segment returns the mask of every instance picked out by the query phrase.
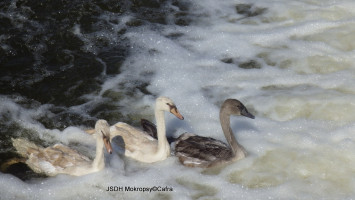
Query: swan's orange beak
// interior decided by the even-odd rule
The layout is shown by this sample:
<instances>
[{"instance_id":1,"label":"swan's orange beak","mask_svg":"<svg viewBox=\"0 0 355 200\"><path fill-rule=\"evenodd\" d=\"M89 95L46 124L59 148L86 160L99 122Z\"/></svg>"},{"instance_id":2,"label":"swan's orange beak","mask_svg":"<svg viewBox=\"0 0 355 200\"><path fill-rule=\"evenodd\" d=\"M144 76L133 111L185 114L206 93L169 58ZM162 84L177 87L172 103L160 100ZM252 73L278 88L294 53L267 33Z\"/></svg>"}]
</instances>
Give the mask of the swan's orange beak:
<instances>
[{"instance_id":1,"label":"swan's orange beak","mask_svg":"<svg viewBox=\"0 0 355 200\"><path fill-rule=\"evenodd\" d=\"M181 120L185 119L184 118L179 112L177 108L174 106L172 106L170 110L171 113L175 115L175 116Z\"/></svg>"},{"instance_id":2,"label":"swan's orange beak","mask_svg":"<svg viewBox=\"0 0 355 200\"><path fill-rule=\"evenodd\" d=\"M112 147L110 141L111 140L107 137L105 137L103 138L104 144L108 153L111 154L112 154L112 150L113 152Z\"/></svg>"}]
</instances>

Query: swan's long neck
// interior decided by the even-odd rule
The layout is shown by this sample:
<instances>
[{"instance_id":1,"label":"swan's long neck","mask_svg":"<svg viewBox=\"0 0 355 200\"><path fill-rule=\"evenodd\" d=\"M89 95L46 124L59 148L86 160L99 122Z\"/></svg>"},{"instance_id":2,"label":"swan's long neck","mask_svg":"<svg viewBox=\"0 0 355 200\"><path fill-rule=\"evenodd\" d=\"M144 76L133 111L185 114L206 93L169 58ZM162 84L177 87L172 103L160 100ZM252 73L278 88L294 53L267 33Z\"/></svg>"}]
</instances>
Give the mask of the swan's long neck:
<instances>
[{"instance_id":1,"label":"swan's long neck","mask_svg":"<svg viewBox=\"0 0 355 200\"><path fill-rule=\"evenodd\" d=\"M95 169L103 169L105 165L104 156L104 144L103 139L99 136L97 136L96 147L96 155L94 161L93 159L92 167Z\"/></svg>"},{"instance_id":2,"label":"swan's long neck","mask_svg":"<svg viewBox=\"0 0 355 200\"><path fill-rule=\"evenodd\" d=\"M222 111L220 113L220 121L222 128L224 134L227 141L230 146L234 157L241 158L245 157L246 152L243 146L239 144L234 135L232 130L230 126L230 115L227 114Z\"/></svg>"},{"instance_id":3,"label":"swan's long neck","mask_svg":"<svg viewBox=\"0 0 355 200\"><path fill-rule=\"evenodd\" d=\"M170 149L169 144L166 137L166 131L164 115L164 111L160 110L157 105L155 111L155 115L157 126L157 133L158 145L157 154L164 154L169 155L170 153Z\"/></svg>"}]
</instances>

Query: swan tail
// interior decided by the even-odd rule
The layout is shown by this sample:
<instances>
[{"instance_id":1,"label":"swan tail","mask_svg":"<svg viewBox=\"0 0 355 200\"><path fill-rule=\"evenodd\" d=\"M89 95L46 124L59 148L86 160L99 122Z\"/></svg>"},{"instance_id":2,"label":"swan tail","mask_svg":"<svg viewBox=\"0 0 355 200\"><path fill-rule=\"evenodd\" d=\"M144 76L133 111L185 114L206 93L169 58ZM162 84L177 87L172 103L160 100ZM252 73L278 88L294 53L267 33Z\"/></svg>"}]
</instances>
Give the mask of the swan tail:
<instances>
[{"instance_id":1,"label":"swan tail","mask_svg":"<svg viewBox=\"0 0 355 200\"><path fill-rule=\"evenodd\" d=\"M23 157L28 158L31 153L35 152L39 152L40 148L33 143L25 139L21 138L15 138L17 139L12 138L13 145L17 151L17 153L21 155Z\"/></svg>"}]
</instances>

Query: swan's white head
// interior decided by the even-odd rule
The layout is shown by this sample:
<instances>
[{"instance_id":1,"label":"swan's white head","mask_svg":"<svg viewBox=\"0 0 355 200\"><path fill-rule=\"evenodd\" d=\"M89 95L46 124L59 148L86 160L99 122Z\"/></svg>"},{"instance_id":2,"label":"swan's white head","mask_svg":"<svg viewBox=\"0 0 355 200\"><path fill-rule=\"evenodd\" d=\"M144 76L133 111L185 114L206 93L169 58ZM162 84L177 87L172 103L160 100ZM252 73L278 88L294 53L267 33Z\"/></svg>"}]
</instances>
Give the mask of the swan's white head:
<instances>
[{"instance_id":1,"label":"swan's white head","mask_svg":"<svg viewBox=\"0 0 355 200\"><path fill-rule=\"evenodd\" d=\"M97 121L95 125L95 132L97 136L98 137L102 137L104 144L106 148L107 152L111 154L113 150L110 142L110 130L109 125L106 120L103 120L101 119Z\"/></svg>"},{"instance_id":2,"label":"swan's white head","mask_svg":"<svg viewBox=\"0 0 355 200\"><path fill-rule=\"evenodd\" d=\"M185 118L179 113L179 112L175 104L170 98L166 97L158 97L156 100L156 109L163 111L167 111L173 114L178 118L182 120Z\"/></svg>"}]
</instances>

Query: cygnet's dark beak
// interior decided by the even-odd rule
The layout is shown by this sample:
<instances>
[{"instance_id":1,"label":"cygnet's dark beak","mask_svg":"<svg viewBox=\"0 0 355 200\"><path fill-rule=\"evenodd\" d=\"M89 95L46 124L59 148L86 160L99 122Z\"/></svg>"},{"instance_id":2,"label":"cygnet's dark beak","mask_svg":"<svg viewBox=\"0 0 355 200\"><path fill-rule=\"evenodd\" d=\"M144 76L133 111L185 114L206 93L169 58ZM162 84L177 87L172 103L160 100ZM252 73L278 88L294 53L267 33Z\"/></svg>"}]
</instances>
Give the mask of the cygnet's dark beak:
<instances>
[{"instance_id":1,"label":"cygnet's dark beak","mask_svg":"<svg viewBox=\"0 0 355 200\"><path fill-rule=\"evenodd\" d=\"M255 119L255 116L254 116L248 112L249 111L245 108L241 110L241 115L252 119Z\"/></svg>"}]
</instances>

